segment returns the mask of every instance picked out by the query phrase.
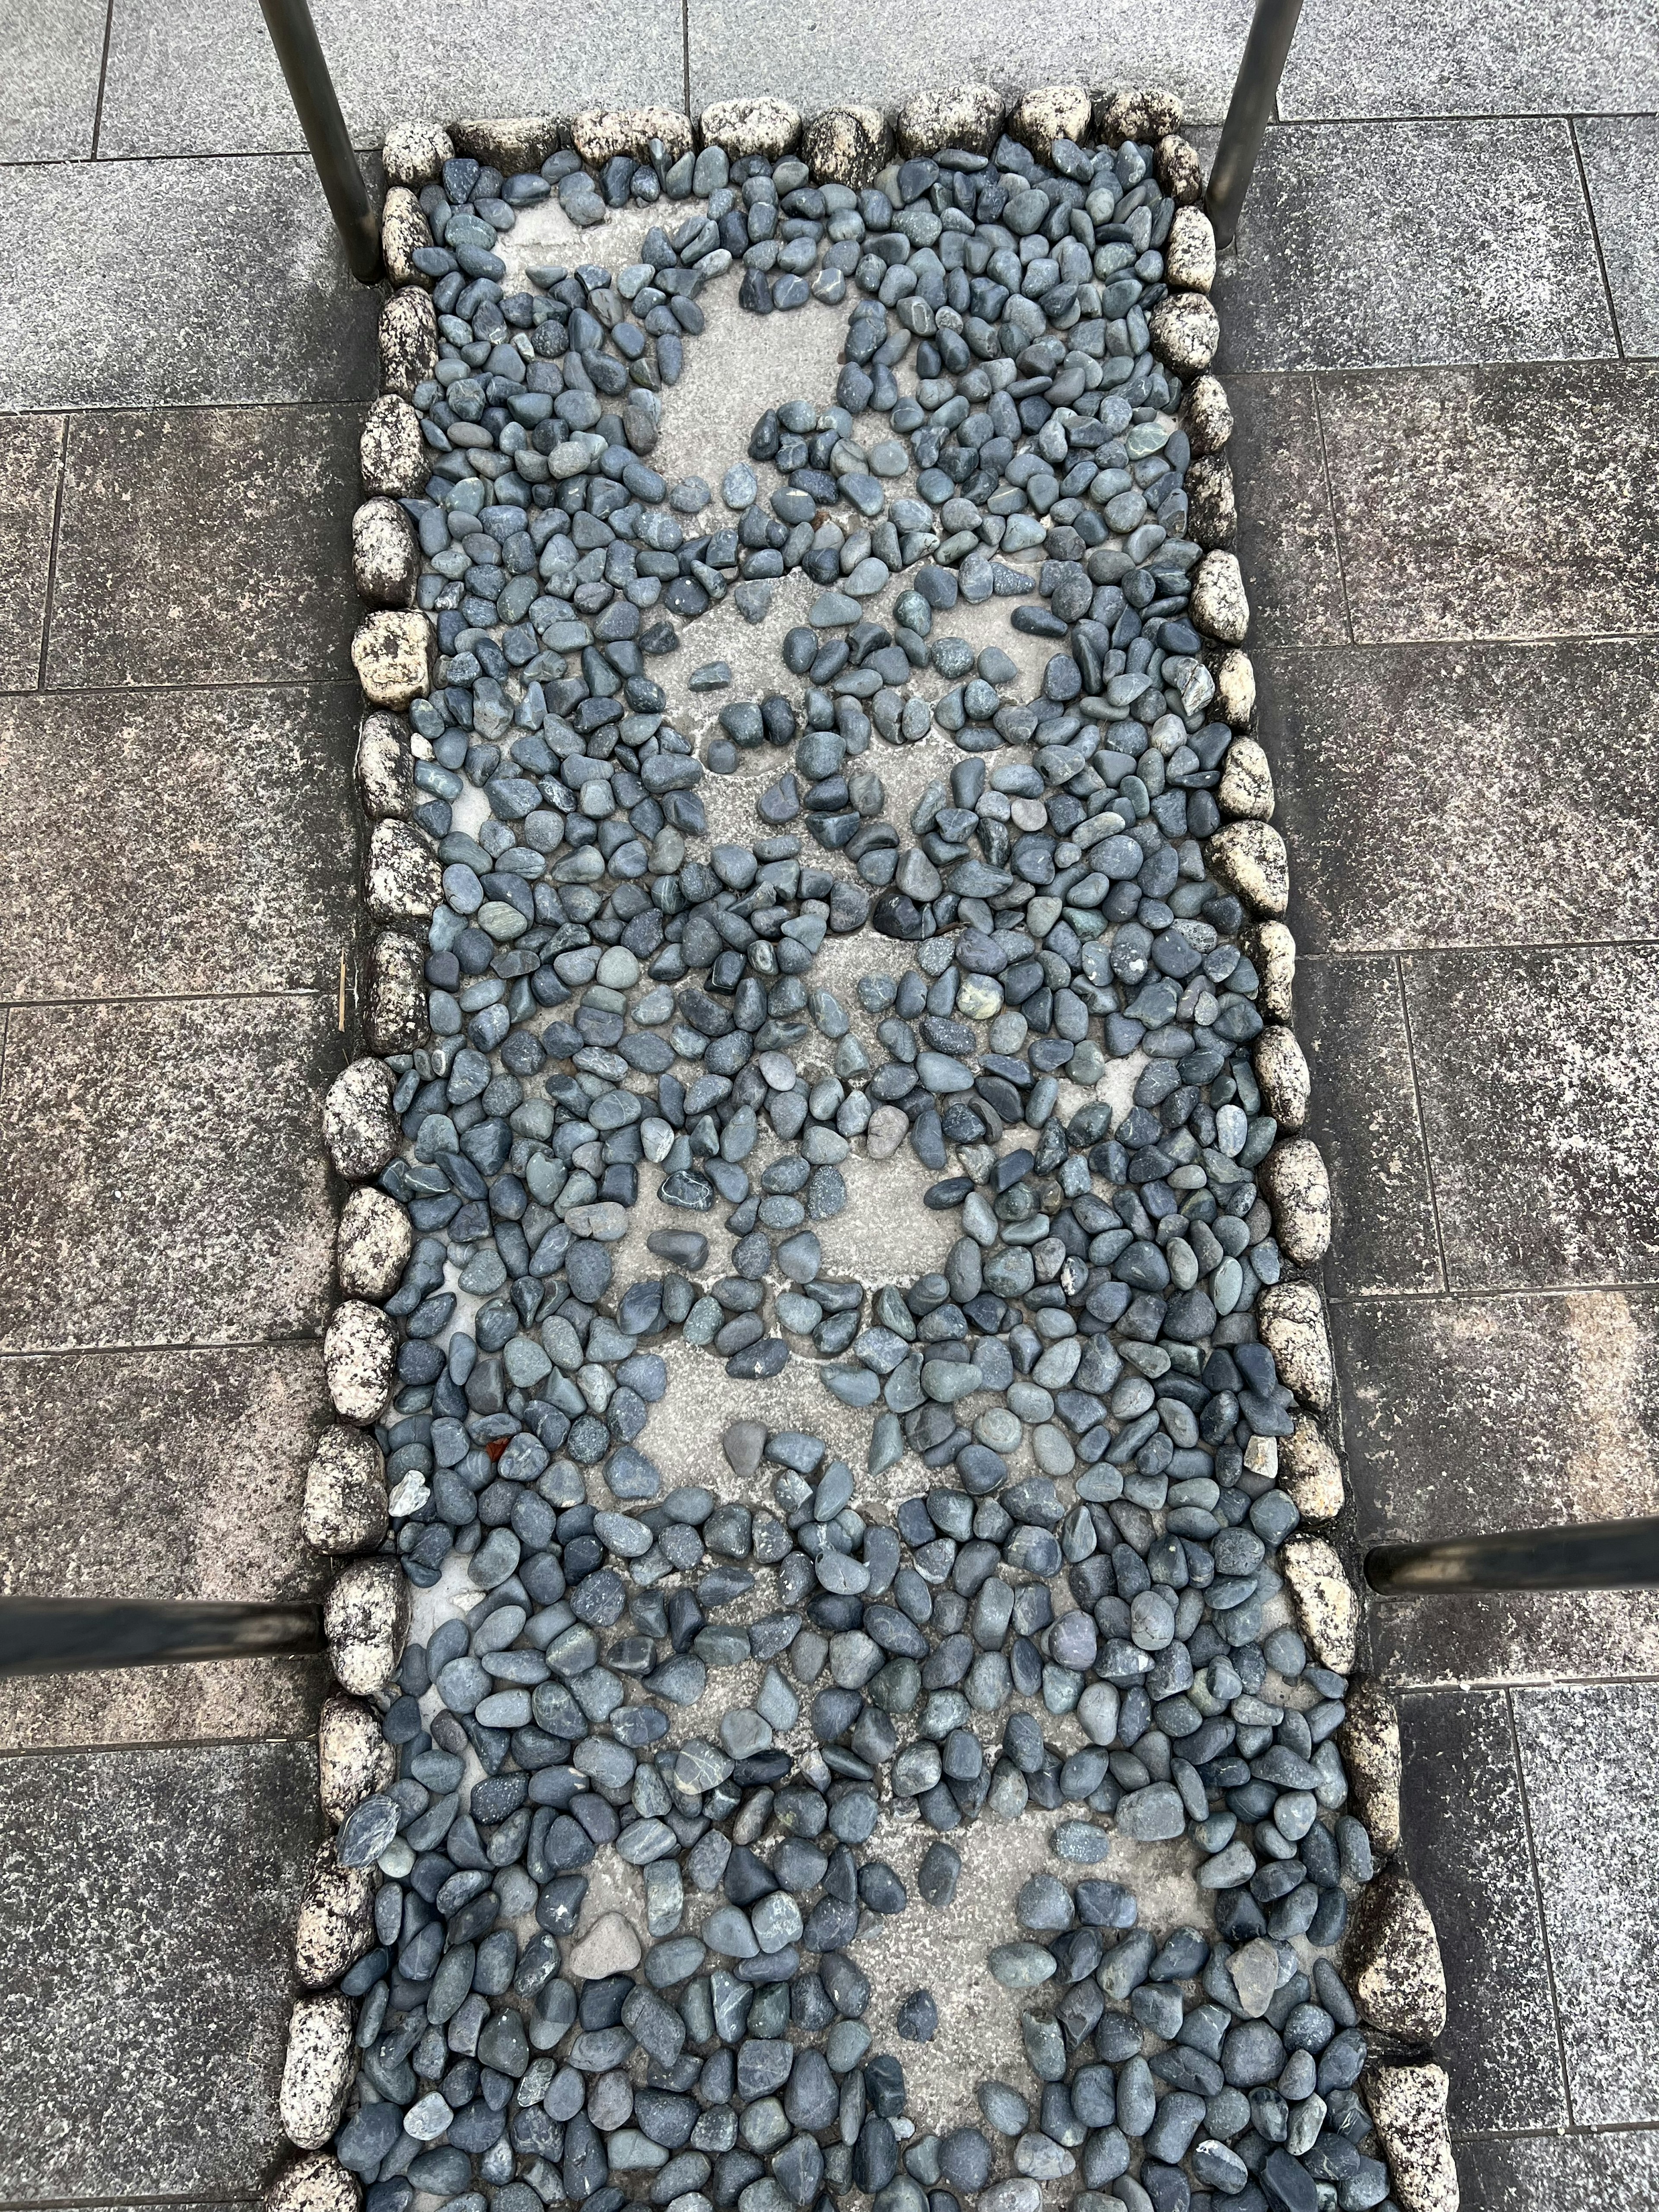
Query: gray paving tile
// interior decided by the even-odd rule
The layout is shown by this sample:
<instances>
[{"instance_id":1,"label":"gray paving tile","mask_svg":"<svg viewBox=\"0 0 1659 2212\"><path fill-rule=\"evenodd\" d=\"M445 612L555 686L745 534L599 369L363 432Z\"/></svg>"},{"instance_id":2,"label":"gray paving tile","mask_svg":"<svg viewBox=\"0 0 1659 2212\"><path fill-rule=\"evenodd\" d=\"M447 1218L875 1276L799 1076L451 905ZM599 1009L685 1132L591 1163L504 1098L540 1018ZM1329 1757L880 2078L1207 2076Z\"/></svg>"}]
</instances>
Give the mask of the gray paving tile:
<instances>
[{"instance_id":1,"label":"gray paving tile","mask_svg":"<svg viewBox=\"0 0 1659 2212\"><path fill-rule=\"evenodd\" d=\"M70 421L47 670L50 687L349 680L350 634L361 611L350 583L349 524L360 493L356 453L362 412L356 407L201 408L77 415Z\"/></svg>"},{"instance_id":2,"label":"gray paving tile","mask_svg":"<svg viewBox=\"0 0 1659 2212\"><path fill-rule=\"evenodd\" d=\"M0 690L32 688L38 681L64 425L60 416L0 417Z\"/></svg>"},{"instance_id":3,"label":"gray paving tile","mask_svg":"<svg viewBox=\"0 0 1659 2212\"><path fill-rule=\"evenodd\" d=\"M1659 106L1659 42L1653 15L1637 0L1468 0L1450 9L1432 0L1387 0L1381 7L1334 0L1334 4L1304 13L1281 83L1279 111L1285 118L1577 114Z\"/></svg>"},{"instance_id":4,"label":"gray paving tile","mask_svg":"<svg viewBox=\"0 0 1659 2212\"><path fill-rule=\"evenodd\" d=\"M338 960L352 933L356 840L350 801L349 751L356 695L346 687L317 686L234 691L106 691L0 697L0 842L17 860L16 887L0 919L0 995L20 1000L179 994L228 990L336 988Z\"/></svg>"},{"instance_id":5,"label":"gray paving tile","mask_svg":"<svg viewBox=\"0 0 1659 2212\"><path fill-rule=\"evenodd\" d=\"M1659 1303L1650 1292L1595 1291L1544 1296L1376 1298L1335 1302L1330 1309L1357 1535L1363 1547L1382 1540L1421 1541L1498 1529L1646 1514L1659 1487ZM1659 1594L1632 1592L1495 1598L1374 1601L1369 1613L1374 1663L1398 1681L1537 1680L1554 1673L1607 1676L1659 1671Z\"/></svg>"},{"instance_id":6,"label":"gray paving tile","mask_svg":"<svg viewBox=\"0 0 1659 2212\"><path fill-rule=\"evenodd\" d=\"M1480 121L1286 126L1268 134L1241 222L1235 261L1217 281L1224 369L1305 368L1595 357L1617 351L1567 123Z\"/></svg>"},{"instance_id":7,"label":"gray paving tile","mask_svg":"<svg viewBox=\"0 0 1659 2212\"><path fill-rule=\"evenodd\" d=\"M534 0L492 0L490 6L453 4L453 0L322 0L312 11L349 127L359 147L379 147L389 123L402 118L538 114L610 102L684 104L683 24L678 0L568 0L555 11ZM208 0L115 0L100 144L100 154L130 155L300 149L302 143L294 111L258 12L249 8L228 15Z\"/></svg>"},{"instance_id":8,"label":"gray paving tile","mask_svg":"<svg viewBox=\"0 0 1659 2212\"><path fill-rule=\"evenodd\" d=\"M0 170L0 410L368 398L375 392L377 294L351 280L308 159L289 156L194 161L64 163Z\"/></svg>"},{"instance_id":9,"label":"gray paving tile","mask_svg":"<svg viewBox=\"0 0 1659 2212\"><path fill-rule=\"evenodd\" d=\"M8 22L5 88L0 107L0 161L21 161L83 159L91 155L106 16L106 0L35 0Z\"/></svg>"},{"instance_id":10,"label":"gray paving tile","mask_svg":"<svg viewBox=\"0 0 1659 2212\"><path fill-rule=\"evenodd\" d=\"M0 1711L0 1753L27 1753L84 1748L252 1741L312 1736L329 1679L325 1660L314 1656L96 1670L11 1681Z\"/></svg>"},{"instance_id":11,"label":"gray paving tile","mask_svg":"<svg viewBox=\"0 0 1659 2212\"><path fill-rule=\"evenodd\" d=\"M1516 645L1389 646L1313 653L1267 652L1257 656L1262 735L1273 764L1279 821L1293 853L1291 918L1300 948L1335 952L1659 935L1659 641L1619 640ZM1566 735L1575 729L1596 733L1585 744Z\"/></svg>"},{"instance_id":12,"label":"gray paving tile","mask_svg":"<svg viewBox=\"0 0 1659 2212\"><path fill-rule=\"evenodd\" d=\"M1371 1291L1422 1291L1443 1288L1398 973L1391 958L1321 959L1299 962L1297 978L1297 1030L1309 1058L1315 1086L1311 1127L1325 1154L1332 1180L1334 1229L1325 1273L1332 1295L1352 1296Z\"/></svg>"},{"instance_id":13,"label":"gray paving tile","mask_svg":"<svg viewBox=\"0 0 1659 2212\"><path fill-rule=\"evenodd\" d=\"M52 1756L0 1762L0 1917L8 1930L8 2000L0 2017L0 2201L243 2196L258 2189L279 2139L276 2108L288 2009L293 1918L316 1825L313 1750L303 1742Z\"/></svg>"},{"instance_id":14,"label":"gray paving tile","mask_svg":"<svg viewBox=\"0 0 1659 2212\"><path fill-rule=\"evenodd\" d=\"M1402 963L1419 1092L1450 1285L1453 1289L1650 1282L1659 1276L1659 1221L1652 1211L1652 1132L1659 1115L1659 946L1650 945L1506 952L1461 951L1405 955Z\"/></svg>"},{"instance_id":15,"label":"gray paving tile","mask_svg":"<svg viewBox=\"0 0 1659 2212\"><path fill-rule=\"evenodd\" d=\"M1128 0L1104 0L1082 15L1057 0L1032 0L1020 9L1014 44L1008 15L991 0L930 0L898 10L878 0L854 0L829 20L809 14L781 18L763 0L688 0L692 106L763 89L795 100L806 113L846 99L894 106L918 89L963 82L1029 84L1079 80L1092 87L1149 83L1170 86L1183 94L1191 121L1218 122L1224 112L1251 15L1244 0L1179 0L1157 11L1138 9Z\"/></svg>"},{"instance_id":16,"label":"gray paving tile","mask_svg":"<svg viewBox=\"0 0 1659 2212\"><path fill-rule=\"evenodd\" d=\"M1580 2125L1607 2126L1659 2119L1659 1989L1652 1966L1659 1942L1659 1899L1652 1878L1653 1838L1659 1808L1652 1746L1659 1723L1659 1684L1543 1686L1514 1693L1516 1721L1556 1984L1573 2114Z\"/></svg>"},{"instance_id":17,"label":"gray paving tile","mask_svg":"<svg viewBox=\"0 0 1659 2212\"><path fill-rule=\"evenodd\" d=\"M1449 1984L1449 2016L1438 2049L1452 2080L1449 2120L1455 2133L1511 2131L1565 2126L1568 2122L1538 1896L1532 1868L1507 1692L1419 1694L1401 1698L1399 1708L1405 1765L1402 1791L1403 1829L1410 1864L1433 1915Z\"/></svg>"},{"instance_id":18,"label":"gray paving tile","mask_svg":"<svg viewBox=\"0 0 1659 2212\"><path fill-rule=\"evenodd\" d=\"M1473 1533L1505 1515L1514 1526L1638 1514L1659 1487L1659 1300L1652 1291L1603 1291L1540 1295L1352 1300L1334 1309L1338 1353L1347 1374L1346 1437L1354 1464L1360 1534L1410 1540Z\"/></svg>"},{"instance_id":19,"label":"gray paving tile","mask_svg":"<svg viewBox=\"0 0 1659 2212\"><path fill-rule=\"evenodd\" d=\"M119 1003L11 1010L0 1112L0 1351L255 1340L319 1334L328 1307L333 1212L317 1124L320 1094L342 1057L332 998L285 998Z\"/></svg>"},{"instance_id":20,"label":"gray paving tile","mask_svg":"<svg viewBox=\"0 0 1659 2212\"><path fill-rule=\"evenodd\" d=\"M1529 1682L1558 1675L1612 1674L1659 1668L1659 1607L1647 1592L1514 1596L1377 1598L1370 1599L1366 1662L1374 1674L1395 1686ZM1486 1528L1501 1529L1522 1525L1522 1516L1500 1504L1483 1517ZM1449 1532L1450 1516L1425 1537Z\"/></svg>"},{"instance_id":21,"label":"gray paving tile","mask_svg":"<svg viewBox=\"0 0 1659 2212\"><path fill-rule=\"evenodd\" d=\"M1651 115L1583 119L1575 125L1609 283L1622 351L1628 356L1659 356L1659 121Z\"/></svg>"},{"instance_id":22,"label":"gray paving tile","mask_svg":"<svg viewBox=\"0 0 1659 2212\"><path fill-rule=\"evenodd\" d=\"M262 1601L316 1589L325 1578L299 1531L306 1461L329 1415L319 1347L307 1343L196 1351L122 1352L0 1358L0 1486L8 1504L0 1529L0 1591L27 1595L118 1595Z\"/></svg>"},{"instance_id":23,"label":"gray paving tile","mask_svg":"<svg viewBox=\"0 0 1659 2212\"><path fill-rule=\"evenodd\" d=\"M1252 612L1252 637L1257 647L1286 643L1304 647L1346 641L1349 633L1334 518L1332 514L1313 379L1276 375L1232 377L1227 386L1237 424L1228 450L1233 470L1239 517L1237 549Z\"/></svg>"},{"instance_id":24,"label":"gray paving tile","mask_svg":"<svg viewBox=\"0 0 1659 2212\"><path fill-rule=\"evenodd\" d=\"M1620 2206L1643 2212L1659 2203L1659 2135L1641 2130L1582 2136L1519 2137L1474 2142L1456 2147L1456 2158L1462 2189L1462 2212L1554 2212L1554 2208Z\"/></svg>"},{"instance_id":25,"label":"gray paving tile","mask_svg":"<svg viewBox=\"0 0 1659 2212\"><path fill-rule=\"evenodd\" d=\"M1629 634L1659 629L1659 534L1648 489L1659 460L1659 371L1644 364L1447 368L1407 376L1334 378L1321 384L1320 405L1347 591L1357 641Z\"/></svg>"}]
</instances>

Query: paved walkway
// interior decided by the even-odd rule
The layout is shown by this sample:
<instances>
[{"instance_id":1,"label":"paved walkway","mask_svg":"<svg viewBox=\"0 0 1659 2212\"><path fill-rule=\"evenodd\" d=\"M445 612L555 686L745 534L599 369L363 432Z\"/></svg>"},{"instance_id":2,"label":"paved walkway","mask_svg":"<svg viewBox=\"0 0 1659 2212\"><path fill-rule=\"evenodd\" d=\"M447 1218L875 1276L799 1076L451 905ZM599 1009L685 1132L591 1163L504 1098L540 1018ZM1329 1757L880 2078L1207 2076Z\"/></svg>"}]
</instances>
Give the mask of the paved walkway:
<instances>
[{"instance_id":1,"label":"paved walkway","mask_svg":"<svg viewBox=\"0 0 1659 2212\"><path fill-rule=\"evenodd\" d=\"M1340 1218L1328 1273L1360 1540L1651 1507L1659 1418L1656 1216L1659 547L1651 498L1659 443L1659 31L1620 0L1449 10L1311 0L1223 307L1266 726L1293 848L1301 1011ZM316 1337L328 1302L330 1214L313 1103L338 1057L339 965L352 933L349 522L360 410L373 391L373 301L344 277L252 6L230 16L197 0L59 0L12 26L0 83L0 848L15 859L0 950L0 1587L266 1596L308 1586L296 1521L300 1471L323 1401ZM0 2012L0 2205L248 2199L270 2160L293 1905L312 1838L309 1669L270 1662L30 1688L1 1717L0 1903L13 1998ZM1659 2203L1659 1914L1652 1884L1659 1605L1612 1598L1378 1612L1376 1658L1407 1691L1409 1843L1449 1955L1455 2124L1474 2212ZM565 8L371 0L317 10L362 144L397 111L516 112L623 94L684 105L746 90L882 100L1006 64L1008 17L986 0L839 8L832 36L754 0L574 0ZM1219 119L1248 7L1091 10L1036 0L1020 9L1020 76L1174 82L1199 123Z\"/></svg>"}]
</instances>

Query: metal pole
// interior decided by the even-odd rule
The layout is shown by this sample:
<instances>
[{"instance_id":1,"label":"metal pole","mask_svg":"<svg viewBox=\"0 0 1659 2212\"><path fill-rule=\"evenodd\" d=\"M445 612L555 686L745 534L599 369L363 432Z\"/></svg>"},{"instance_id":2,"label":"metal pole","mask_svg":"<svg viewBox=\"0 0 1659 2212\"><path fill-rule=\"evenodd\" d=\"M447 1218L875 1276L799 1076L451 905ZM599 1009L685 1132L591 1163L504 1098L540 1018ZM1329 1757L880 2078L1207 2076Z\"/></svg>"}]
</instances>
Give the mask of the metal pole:
<instances>
[{"instance_id":1,"label":"metal pole","mask_svg":"<svg viewBox=\"0 0 1659 2212\"><path fill-rule=\"evenodd\" d=\"M1365 1573L1372 1589L1385 1595L1528 1590L1562 1591L1659 1587L1659 1517L1634 1519L1492 1534L1431 1543L1381 1546L1366 1553Z\"/></svg>"},{"instance_id":2,"label":"metal pole","mask_svg":"<svg viewBox=\"0 0 1659 2212\"><path fill-rule=\"evenodd\" d=\"M380 269L379 222L352 145L306 0L260 0L263 14L323 189L355 276L365 283L374 282Z\"/></svg>"},{"instance_id":3,"label":"metal pole","mask_svg":"<svg viewBox=\"0 0 1659 2212\"><path fill-rule=\"evenodd\" d=\"M322 1649L321 1610L317 1603L261 1604L0 1598L0 1677L215 1659L309 1653Z\"/></svg>"},{"instance_id":4,"label":"metal pole","mask_svg":"<svg viewBox=\"0 0 1659 2212\"><path fill-rule=\"evenodd\" d=\"M1208 183L1206 202L1218 249L1231 246L1277 95L1279 85L1300 14L1301 0L1258 0Z\"/></svg>"}]
</instances>

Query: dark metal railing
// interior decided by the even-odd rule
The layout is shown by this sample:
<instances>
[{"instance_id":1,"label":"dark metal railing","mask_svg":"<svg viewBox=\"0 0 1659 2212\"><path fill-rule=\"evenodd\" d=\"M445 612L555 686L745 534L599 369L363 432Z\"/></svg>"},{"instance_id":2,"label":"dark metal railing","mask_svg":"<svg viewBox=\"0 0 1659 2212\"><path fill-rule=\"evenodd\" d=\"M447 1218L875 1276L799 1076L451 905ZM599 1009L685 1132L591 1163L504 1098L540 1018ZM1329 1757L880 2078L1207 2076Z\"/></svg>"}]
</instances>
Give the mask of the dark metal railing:
<instances>
[{"instance_id":1,"label":"dark metal railing","mask_svg":"<svg viewBox=\"0 0 1659 2212\"><path fill-rule=\"evenodd\" d=\"M231 1602L0 1598L0 1677L261 1656L289 1656L319 1651L323 1644L320 1605L311 1603L240 1604Z\"/></svg>"},{"instance_id":2,"label":"dark metal railing","mask_svg":"<svg viewBox=\"0 0 1659 2212\"><path fill-rule=\"evenodd\" d=\"M1224 249L1234 243L1240 214L1268 124L1273 118L1279 82L1297 23L1303 0L1258 0L1208 183L1206 201L1218 248Z\"/></svg>"},{"instance_id":3,"label":"dark metal railing","mask_svg":"<svg viewBox=\"0 0 1659 2212\"><path fill-rule=\"evenodd\" d=\"M354 276L365 283L376 280L380 264L379 214L362 173L306 0L260 0L262 11L322 186Z\"/></svg>"},{"instance_id":4,"label":"dark metal railing","mask_svg":"<svg viewBox=\"0 0 1659 2212\"><path fill-rule=\"evenodd\" d=\"M1372 1589L1383 1595L1632 1589L1659 1586L1659 1518L1632 1519L1491 1534L1425 1543L1380 1545L1365 1554L1365 1576Z\"/></svg>"},{"instance_id":5,"label":"dark metal railing","mask_svg":"<svg viewBox=\"0 0 1659 2212\"><path fill-rule=\"evenodd\" d=\"M262 11L322 187L355 276L364 283L376 280L380 266L378 211L358 164L307 0L260 0ZM1258 0L1211 173L1206 200L1218 248L1231 246L1268 123L1273 117L1279 82L1299 18L1302 0Z\"/></svg>"},{"instance_id":6,"label":"dark metal railing","mask_svg":"<svg viewBox=\"0 0 1659 2212\"><path fill-rule=\"evenodd\" d=\"M321 1607L317 1602L264 1603L70 1599L0 1598L0 1678L106 1668L313 1653L323 1648ZM1659 1587L1659 1516L1504 1532L1424 1543L1378 1545L1364 1555L1364 1576L1371 1589L1382 1596L1586 1591Z\"/></svg>"}]
</instances>

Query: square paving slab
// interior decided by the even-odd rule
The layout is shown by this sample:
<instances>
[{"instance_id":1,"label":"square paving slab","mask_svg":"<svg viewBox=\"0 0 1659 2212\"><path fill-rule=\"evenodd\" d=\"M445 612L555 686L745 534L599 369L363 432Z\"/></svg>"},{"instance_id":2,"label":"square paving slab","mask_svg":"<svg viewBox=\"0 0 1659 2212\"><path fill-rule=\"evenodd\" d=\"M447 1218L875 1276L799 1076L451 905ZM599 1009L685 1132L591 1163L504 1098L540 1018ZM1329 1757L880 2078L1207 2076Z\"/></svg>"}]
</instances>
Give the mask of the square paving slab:
<instances>
[{"instance_id":1,"label":"square paving slab","mask_svg":"<svg viewBox=\"0 0 1659 2212\"><path fill-rule=\"evenodd\" d=\"M1304 13L1281 84L1278 111L1284 118L1420 116L1554 116L1651 107L1659 103L1659 27L1643 0L1390 0L1376 6L1361 0L1336 0L1336 3Z\"/></svg>"},{"instance_id":2,"label":"square paving slab","mask_svg":"<svg viewBox=\"0 0 1659 2212\"><path fill-rule=\"evenodd\" d=\"M1334 377L1321 382L1320 407L1345 577L1356 641L1635 634L1659 629L1659 520L1649 491L1659 459L1659 370L1644 364L1602 364L1418 370L1390 377Z\"/></svg>"},{"instance_id":3,"label":"square paving slab","mask_svg":"<svg viewBox=\"0 0 1659 2212\"><path fill-rule=\"evenodd\" d=\"M1240 224L1236 261L1218 276L1215 292L1224 333L1221 366L1249 370L1597 357L1618 351L1568 124L1510 122L1389 122L1281 128L1268 134Z\"/></svg>"},{"instance_id":4,"label":"square paving slab","mask_svg":"<svg viewBox=\"0 0 1659 2212\"><path fill-rule=\"evenodd\" d=\"M1318 953L1494 943L1514 945L1659 935L1659 640L1607 639L1529 645L1395 646L1311 653L1268 652L1258 659L1262 738L1273 766L1279 821L1293 854L1291 920L1301 950Z\"/></svg>"},{"instance_id":5,"label":"square paving slab","mask_svg":"<svg viewBox=\"0 0 1659 2212\"><path fill-rule=\"evenodd\" d=\"M260 2185L276 2137L276 2099L288 2015L292 1931L301 1882L316 1832L314 1754L308 1743L270 1743L18 1758L0 1761L0 1917L8 1930L8 2002L0 2016L0 2203L240 2197Z\"/></svg>"},{"instance_id":6,"label":"square paving slab","mask_svg":"<svg viewBox=\"0 0 1659 2212\"><path fill-rule=\"evenodd\" d=\"M301 1540L298 1518L307 1459L330 1414L318 1347L300 1344L191 1351L122 1352L0 1358L0 1484L9 1504L0 1528L0 1591L39 1596L98 1595L258 1601L315 1589L327 1579L325 1565Z\"/></svg>"},{"instance_id":7,"label":"square paving slab","mask_svg":"<svg viewBox=\"0 0 1659 2212\"><path fill-rule=\"evenodd\" d=\"M7 27L3 96L0 96L0 162L23 162L83 159L91 155L107 13L106 0L33 0L10 15Z\"/></svg>"},{"instance_id":8,"label":"square paving slab","mask_svg":"<svg viewBox=\"0 0 1659 2212\"><path fill-rule=\"evenodd\" d=\"M1492 1297L1370 1297L1334 1305L1331 1322L1342 1388L1344 1430L1358 1541L1418 1540L1651 1511L1659 1474L1659 1309L1651 1292L1601 1291ZM1556 1672L1580 1674L1638 1674L1659 1669L1659 1594L1631 1592L1450 1601L1430 1599L1371 1604L1369 1614L1374 1662L1399 1680L1537 1680Z\"/></svg>"},{"instance_id":9,"label":"square paving slab","mask_svg":"<svg viewBox=\"0 0 1659 2212\"><path fill-rule=\"evenodd\" d=\"M684 33L679 0L569 0L555 11L536 0L319 0L313 14L354 143L378 149L388 125L402 118L537 115L607 104L684 106ZM250 7L228 15L204 0L114 0L100 142L105 155L136 155L283 151L302 146L296 119L259 13Z\"/></svg>"},{"instance_id":10,"label":"square paving slab","mask_svg":"<svg viewBox=\"0 0 1659 2212\"><path fill-rule=\"evenodd\" d=\"M1121 81L1126 55L1134 55L1134 82L1170 87L1184 97L1189 123L1218 122L1224 112L1251 15L1246 0L1177 0L1155 14L1109 0L1083 15L1055 0L1035 0L1019 11L1017 60L1011 52L1007 15L987 0L928 0L899 11L873 0L854 0L834 15L799 18L800 35L761 0L686 0L691 108L764 88L794 101L805 113L847 100L894 107L918 90L974 82L1026 85L1079 81L1091 87Z\"/></svg>"},{"instance_id":11,"label":"square paving slab","mask_svg":"<svg viewBox=\"0 0 1659 2212\"><path fill-rule=\"evenodd\" d=\"M62 1000L67 988L85 998L242 990L333 989L353 926L357 836L349 776L357 696L349 687L321 685L255 690L104 691L0 698L0 837L19 860L18 890L0 921L0 993L14 1000ZM64 868L65 852L87 854L105 880L88 881L89 867Z\"/></svg>"},{"instance_id":12,"label":"square paving slab","mask_svg":"<svg viewBox=\"0 0 1659 2212\"><path fill-rule=\"evenodd\" d=\"M321 1092L343 1057L333 998L298 997L13 1008L0 1091L0 1186L10 1194L0 1226L0 1351L259 1340L320 1333L329 1306L334 1214L318 1128Z\"/></svg>"},{"instance_id":13,"label":"square paving slab","mask_svg":"<svg viewBox=\"0 0 1659 2212\"><path fill-rule=\"evenodd\" d=\"M11 1685L0 1718L0 1752L28 1753L89 1747L169 1746L312 1737L322 1698L332 1684L325 1659L314 1656L219 1662L80 1672L59 1676L31 1678Z\"/></svg>"},{"instance_id":14,"label":"square paving slab","mask_svg":"<svg viewBox=\"0 0 1659 2212\"><path fill-rule=\"evenodd\" d=\"M1646 2208L1659 2202L1659 2136L1650 2130L1562 2137L1538 2136L1485 2141L1463 2146L1456 2154L1464 2212L1558 2212L1558 2208L1608 2207Z\"/></svg>"},{"instance_id":15,"label":"square paving slab","mask_svg":"<svg viewBox=\"0 0 1659 2212\"><path fill-rule=\"evenodd\" d=\"M350 586L350 517L358 497L357 451L362 410L356 407L210 408L77 415L70 422L46 681L51 688L349 679L349 640L361 610Z\"/></svg>"},{"instance_id":16,"label":"square paving slab","mask_svg":"<svg viewBox=\"0 0 1659 2212\"><path fill-rule=\"evenodd\" d=\"M0 409L109 408L210 402L228 405L284 400L370 399L377 390L374 332L379 295L351 280L308 158L295 156L194 161L98 161L0 168L0 236L29 240L26 260L0 289Z\"/></svg>"},{"instance_id":17,"label":"square paving slab","mask_svg":"<svg viewBox=\"0 0 1659 2212\"><path fill-rule=\"evenodd\" d=\"M1653 1281L1659 1274L1659 1224L1649 1200L1653 1172L1652 1131L1659 1116L1659 945L1636 945L1508 952L1467 951L1405 955L1401 963L1426 1139L1450 1286L1465 1289Z\"/></svg>"}]
</instances>

